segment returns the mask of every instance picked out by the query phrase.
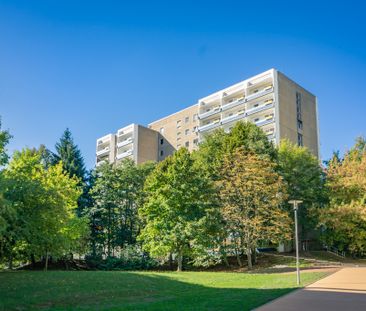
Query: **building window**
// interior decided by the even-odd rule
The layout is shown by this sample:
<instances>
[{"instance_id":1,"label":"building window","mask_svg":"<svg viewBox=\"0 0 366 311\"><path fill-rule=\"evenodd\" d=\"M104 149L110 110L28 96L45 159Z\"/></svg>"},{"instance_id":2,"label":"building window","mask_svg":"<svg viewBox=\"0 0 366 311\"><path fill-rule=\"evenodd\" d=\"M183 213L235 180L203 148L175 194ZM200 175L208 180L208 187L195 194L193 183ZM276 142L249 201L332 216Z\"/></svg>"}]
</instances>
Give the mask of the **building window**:
<instances>
[{"instance_id":1,"label":"building window","mask_svg":"<svg viewBox=\"0 0 366 311\"><path fill-rule=\"evenodd\" d=\"M181 132L177 132L177 136L180 136L181 134Z\"/></svg>"},{"instance_id":2,"label":"building window","mask_svg":"<svg viewBox=\"0 0 366 311\"><path fill-rule=\"evenodd\" d=\"M185 131L185 135L188 135L189 133L189 129L186 129Z\"/></svg>"},{"instance_id":3,"label":"building window","mask_svg":"<svg viewBox=\"0 0 366 311\"><path fill-rule=\"evenodd\" d=\"M189 116L185 117L185 123L188 123L189 121Z\"/></svg>"},{"instance_id":4,"label":"building window","mask_svg":"<svg viewBox=\"0 0 366 311\"><path fill-rule=\"evenodd\" d=\"M302 100L301 93L297 92L296 93L296 104L297 114L297 118L298 120L302 120Z\"/></svg>"},{"instance_id":5,"label":"building window","mask_svg":"<svg viewBox=\"0 0 366 311\"><path fill-rule=\"evenodd\" d=\"M301 130L303 129L303 122L301 120L297 120L298 129Z\"/></svg>"},{"instance_id":6,"label":"building window","mask_svg":"<svg viewBox=\"0 0 366 311\"><path fill-rule=\"evenodd\" d=\"M198 117L197 113L196 115L195 113L193 116L193 121L197 121Z\"/></svg>"},{"instance_id":7,"label":"building window","mask_svg":"<svg viewBox=\"0 0 366 311\"><path fill-rule=\"evenodd\" d=\"M198 144L198 139L197 138L193 140L193 144L197 146Z\"/></svg>"},{"instance_id":8,"label":"building window","mask_svg":"<svg viewBox=\"0 0 366 311\"><path fill-rule=\"evenodd\" d=\"M164 151L162 150L160 150L160 156L162 157L164 155Z\"/></svg>"},{"instance_id":9,"label":"building window","mask_svg":"<svg viewBox=\"0 0 366 311\"><path fill-rule=\"evenodd\" d=\"M177 141L180 141L182 139L179 137L177 137Z\"/></svg>"},{"instance_id":10,"label":"building window","mask_svg":"<svg viewBox=\"0 0 366 311\"><path fill-rule=\"evenodd\" d=\"M181 147L181 145L179 144L177 144L177 149Z\"/></svg>"},{"instance_id":11,"label":"building window","mask_svg":"<svg viewBox=\"0 0 366 311\"><path fill-rule=\"evenodd\" d=\"M164 134L164 127L161 127L160 129L160 133L163 134Z\"/></svg>"},{"instance_id":12,"label":"building window","mask_svg":"<svg viewBox=\"0 0 366 311\"><path fill-rule=\"evenodd\" d=\"M303 135L299 133L298 134L298 144L299 146L303 146Z\"/></svg>"},{"instance_id":13,"label":"building window","mask_svg":"<svg viewBox=\"0 0 366 311\"><path fill-rule=\"evenodd\" d=\"M177 128L180 128L181 126L181 120L178 120L176 124Z\"/></svg>"},{"instance_id":14,"label":"building window","mask_svg":"<svg viewBox=\"0 0 366 311\"><path fill-rule=\"evenodd\" d=\"M193 133L197 132L197 126L194 126L192 131Z\"/></svg>"},{"instance_id":15,"label":"building window","mask_svg":"<svg viewBox=\"0 0 366 311\"><path fill-rule=\"evenodd\" d=\"M189 145L189 141L188 141L186 142L185 143L185 147L187 147L188 149Z\"/></svg>"},{"instance_id":16,"label":"building window","mask_svg":"<svg viewBox=\"0 0 366 311\"><path fill-rule=\"evenodd\" d=\"M163 145L164 143L164 139L160 139L160 144Z\"/></svg>"}]
</instances>

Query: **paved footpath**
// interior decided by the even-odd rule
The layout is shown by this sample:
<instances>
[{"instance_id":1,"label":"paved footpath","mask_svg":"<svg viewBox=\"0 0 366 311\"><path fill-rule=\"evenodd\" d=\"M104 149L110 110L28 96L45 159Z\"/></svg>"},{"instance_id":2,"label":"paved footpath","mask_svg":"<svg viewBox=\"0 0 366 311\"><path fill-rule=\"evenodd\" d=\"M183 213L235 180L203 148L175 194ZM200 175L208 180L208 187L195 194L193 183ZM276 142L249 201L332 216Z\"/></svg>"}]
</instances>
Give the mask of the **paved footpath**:
<instances>
[{"instance_id":1,"label":"paved footpath","mask_svg":"<svg viewBox=\"0 0 366 311\"><path fill-rule=\"evenodd\" d=\"M340 310L345 311L366 311L366 267L354 267L350 268L344 268L327 277L316 282L304 288L295 291L258 308L257 311L286 311L290 310L301 311L312 311L314 310L329 311L327 310L336 311Z\"/></svg>"}]
</instances>

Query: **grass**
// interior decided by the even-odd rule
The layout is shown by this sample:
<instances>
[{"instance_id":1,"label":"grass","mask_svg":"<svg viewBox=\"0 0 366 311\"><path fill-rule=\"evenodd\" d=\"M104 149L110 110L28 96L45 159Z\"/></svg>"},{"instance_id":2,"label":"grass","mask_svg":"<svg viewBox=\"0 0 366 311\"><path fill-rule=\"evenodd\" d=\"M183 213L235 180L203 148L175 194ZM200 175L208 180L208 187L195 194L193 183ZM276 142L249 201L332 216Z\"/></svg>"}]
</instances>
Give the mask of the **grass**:
<instances>
[{"instance_id":1,"label":"grass","mask_svg":"<svg viewBox=\"0 0 366 311\"><path fill-rule=\"evenodd\" d=\"M249 310L287 293L296 288L295 274L255 274L212 272L142 272L70 271L51 271L47 272L35 271L19 271L15 272L0 272L0 310L148 310ZM303 286L308 284L326 275L326 272L309 272L302 275Z\"/></svg>"}]
</instances>

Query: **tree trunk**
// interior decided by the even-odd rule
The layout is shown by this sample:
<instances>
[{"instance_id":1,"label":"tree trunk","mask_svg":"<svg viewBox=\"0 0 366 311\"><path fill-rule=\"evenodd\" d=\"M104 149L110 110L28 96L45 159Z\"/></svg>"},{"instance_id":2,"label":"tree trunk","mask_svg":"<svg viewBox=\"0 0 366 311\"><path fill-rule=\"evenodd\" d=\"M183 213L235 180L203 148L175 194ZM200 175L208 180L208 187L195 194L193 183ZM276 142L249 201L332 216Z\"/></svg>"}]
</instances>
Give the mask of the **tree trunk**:
<instances>
[{"instance_id":1,"label":"tree trunk","mask_svg":"<svg viewBox=\"0 0 366 311\"><path fill-rule=\"evenodd\" d=\"M8 265L10 270L14 269L13 268L13 257L12 253L10 253L9 258L9 265Z\"/></svg>"},{"instance_id":2,"label":"tree trunk","mask_svg":"<svg viewBox=\"0 0 366 311\"><path fill-rule=\"evenodd\" d=\"M48 257L48 251L46 251L45 264L44 271L47 271L48 269L48 259L49 255Z\"/></svg>"},{"instance_id":3,"label":"tree trunk","mask_svg":"<svg viewBox=\"0 0 366 311\"><path fill-rule=\"evenodd\" d=\"M227 254L226 254L225 250L222 249L222 247L220 247L220 252L222 256L224 262L227 267L230 267L230 265L227 258Z\"/></svg>"},{"instance_id":4,"label":"tree trunk","mask_svg":"<svg viewBox=\"0 0 366 311\"><path fill-rule=\"evenodd\" d=\"M173 260L172 253L170 253L169 256L169 267L172 271L173 269Z\"/></svg>"},{"instance_id":5,"label":"tree trunk","mask_svg":"<svg viewBox=\"0 0 366 311\"><path fill-rule=\"evenodd\" d=\"M183 265L183 255L182 251L179 251L177 258L178 264L177 271L180 272L182 271Z\"/></svg>"},{"instance_id":6,"label":"tree trunk","mask_svg":"<svg viewBox=\"0 0 366 311\"><path fill-rule=\"evenodd\" d=\"M257 264L257 257L256 248L253 248L252 251L252 263L253 265Z\"/></svg>"},{"instance_id":7,"label":"tree trunk","mask_svg":"<svg viewBox=\"0 0 366 311\"><path fill-rule=\"evenodd\" d=\"M243 265L242 261L240 257L240 253L237 248L236 250L235 253L236 251L236 256L239 267L242 267Z\"/></svg>"},{"instance_id":8,"label":"tree trunk","mask_svg":"<svg viewBox=\"0 0 366 311\"><path fill-rule=\"evenodd\" d=\"M31 254L30 258L31 256L31 262L32 268L34 268L36 263L34 254Z\"/></svg>"},{"instance_id":9,"label":"tree trunk","mask_svg":"<svg viewBox=\"0 0 366 311\"><path fill-rule=\"evenodd\" d=\"M252 255L251 250L252 249L248 248L246 250L248 265L248 270L251 270L253 266L252 265Z\"/></svg>"}]
</instances>

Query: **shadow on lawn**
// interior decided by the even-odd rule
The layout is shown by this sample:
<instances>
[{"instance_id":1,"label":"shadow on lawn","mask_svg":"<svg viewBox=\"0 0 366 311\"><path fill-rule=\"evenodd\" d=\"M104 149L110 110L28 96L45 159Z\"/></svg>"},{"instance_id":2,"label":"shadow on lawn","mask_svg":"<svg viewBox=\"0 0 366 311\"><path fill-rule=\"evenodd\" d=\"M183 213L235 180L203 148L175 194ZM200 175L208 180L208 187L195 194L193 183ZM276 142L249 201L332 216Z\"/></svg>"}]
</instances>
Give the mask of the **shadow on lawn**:
<instances>
[{"instance_id":1,"label":"shadow on lawn","mask_svg":"<svg viewBox=\"0 0 366 311\"><path fill-rule=\"evenodd\" d=\"M269 289L251 288L226 288L210 287L214 284L202 285L194 284L176 279L167 275L134 273L129 272L36 272L0 273L0 310L67 310L212 310L250 310L295 289L290 287ZM197 273L197 281L201 274Z\"/></svg>"}]
</instances>

